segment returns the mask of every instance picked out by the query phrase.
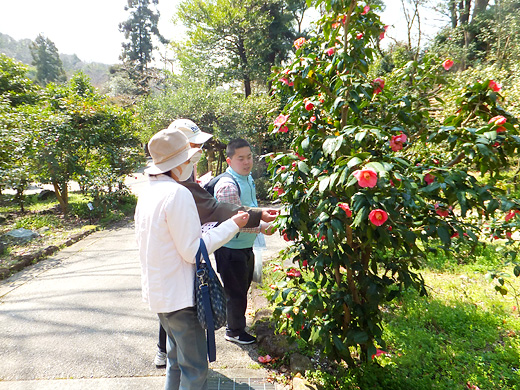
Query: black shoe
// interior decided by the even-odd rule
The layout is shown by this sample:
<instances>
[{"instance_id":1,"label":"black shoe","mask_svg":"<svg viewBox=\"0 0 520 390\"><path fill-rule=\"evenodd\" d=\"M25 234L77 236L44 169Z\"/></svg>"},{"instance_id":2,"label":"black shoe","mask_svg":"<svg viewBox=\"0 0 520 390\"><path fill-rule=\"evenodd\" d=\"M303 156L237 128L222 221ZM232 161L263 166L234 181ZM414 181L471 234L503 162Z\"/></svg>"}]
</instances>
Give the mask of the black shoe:
<instances>
[{"instance_id":1,"label":"black shoe","mask_svg":"<svg viewBox=\"0 0 520 390\"><path fill-rule=\"evenodd\" d=\"M253 336L244 331L243 333L237 336L229 336L227 333L224 338L228 341L234 342L240 344L251 344L255 342L256 342L256 338Z\"/></svg>"}]
</instances>

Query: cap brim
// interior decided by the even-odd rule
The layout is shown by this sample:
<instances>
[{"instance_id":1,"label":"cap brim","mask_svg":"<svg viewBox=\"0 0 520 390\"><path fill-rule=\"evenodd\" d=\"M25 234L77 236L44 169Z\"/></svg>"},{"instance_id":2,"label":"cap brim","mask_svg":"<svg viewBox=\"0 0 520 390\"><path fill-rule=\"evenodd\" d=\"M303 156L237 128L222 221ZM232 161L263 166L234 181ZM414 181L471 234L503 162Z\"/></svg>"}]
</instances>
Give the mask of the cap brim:
<instances>
[{"instance_id":1,"label":"cap brim","mask_svg":"<svg viewBox=\"0 0 520 390\"><path fill-rule=\"evenodd\" d=\"M147 174L159 174L167 172L176 167L191 159L197 152L202 150L199 148L189 148L184 151L180 154L171 159L166 161L159 164L153 164L153 160L148 167L143 170Z\"/></svg>"},{"instance_id":2,"label":"cap brim","mask_svg":"<svg viewBox=\"0 0 520 390\"><path fill-rule=\"evenodd\" d=\"M209 140L214 135L200 131L196 134L191 135L193 136L188 137L189 142L191 143L198 144L202 144Z\"/></svg>"}]
</instances>

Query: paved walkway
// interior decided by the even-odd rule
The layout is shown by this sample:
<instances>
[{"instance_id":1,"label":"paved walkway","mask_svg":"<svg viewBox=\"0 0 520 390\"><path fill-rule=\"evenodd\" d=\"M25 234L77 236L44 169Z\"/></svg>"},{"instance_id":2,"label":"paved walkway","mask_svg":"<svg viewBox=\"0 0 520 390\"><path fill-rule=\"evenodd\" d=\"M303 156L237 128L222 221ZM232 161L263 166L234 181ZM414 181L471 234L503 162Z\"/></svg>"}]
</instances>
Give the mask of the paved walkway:
<instances>
[{"instance_id":1,"label":"paved walkway","mask_svg":"<svg viewBox=\"0 0 520 390\"><path fill-rule=\"evenodd\" d=\"M123 227L97 232L41 262L0 282L0 389L73 389L161 389L164 385L164 369L155 368L153 361L156 349L158 321L141 300L139 264L132 223ZM257 364L258 353L255 346L240 346L224 341L222 329L217 332L217 361L210 365L211 383L234 383L236 389L274 389L270 384L261 385L268 372ZM279 234L267 238L268 249L264 253L264 260L269 260L285 245ZM258 378L258 384L248 385L238 378ZM142 183L142 174L135 174L134 192Z\"/></svg>"}]
</instances>

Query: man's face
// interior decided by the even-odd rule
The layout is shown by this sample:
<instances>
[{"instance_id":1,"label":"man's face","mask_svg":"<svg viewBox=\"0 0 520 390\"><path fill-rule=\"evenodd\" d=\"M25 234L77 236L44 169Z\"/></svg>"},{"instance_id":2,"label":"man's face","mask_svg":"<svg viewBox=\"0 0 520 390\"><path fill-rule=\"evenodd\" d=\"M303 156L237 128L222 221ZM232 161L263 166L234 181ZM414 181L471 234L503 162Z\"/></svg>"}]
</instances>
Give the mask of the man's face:
<instances>
[{"instance_id":1,"label":"man's face","mask_svg":"<svg viewBox=\"0 0 520 390\"><path fill-rule=\"evenodd\" d=\"M250 147L245 146L241 148L237 148L234 155L231 157L227 157L226 161L231 168L236 172L241 175L245 176L249 175L251 171L253 166L253 162L252 153Z\"/></svg>"}]
</instances>

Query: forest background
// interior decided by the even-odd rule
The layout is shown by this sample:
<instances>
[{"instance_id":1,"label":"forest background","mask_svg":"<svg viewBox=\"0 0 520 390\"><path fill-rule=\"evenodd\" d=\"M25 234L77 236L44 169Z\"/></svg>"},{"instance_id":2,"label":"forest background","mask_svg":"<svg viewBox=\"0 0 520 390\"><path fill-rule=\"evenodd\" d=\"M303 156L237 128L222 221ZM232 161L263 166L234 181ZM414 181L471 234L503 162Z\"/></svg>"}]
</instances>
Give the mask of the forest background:
<instances>
[{"instance_id":1,"label":"forest background","mask_svg":"<svg viewBox=\"0 0 520 390\"><path fill-rule=\"evenodd\" d=\"M112 212L128 195L123 180L144 162L143 146L152 135L179 117L189 118L214 136L199 164L200 174L224 169L223 145L234 137L249 139L259 159L254 173L260 198L287 197L279 187L273 187L271 178L284 181L283 171L291 168L286 155L294 156L296 123L307 121L298 131L310 131L316 119L306 113L326 100L318 96L297 106L299 95L292 92L308 88L295 71L303 42L316 40L341 26L352 4L366 25L349 39L366 42L367 54L356 62L356 76L363 79L349 105L356 114L372 106L361 102L368 96L371 105L388 92L408 95L390 103L388 107L417 107L421 112L406 111L408 126L431 119L444 124L444 133L428 140L439 143L438 155L443 155L444 148L459 141L446 135L448 128L461 126L460 113L475 105L474 93L486 101L474 110L482 121L491 112L503 114L512 137L501 146L501 128L490 122L485 129L487 140L479 139L479 147L466 166L512 199L487 209L504 213L509 226L494 225L492 233L502 239L516 232L518 160L517 138L520 90L518 85L520 1L401 1L407 38L383 46L386 29L374 16L384 7L383 2L315 1L322 22L319 33L302 27L302 19L307 9L306 1L203 1L187 0L180 3L176 17L186 30L186 40L171 42L158 31L157 0L128 0L128 19L119 25L126 38L122 46L121 63L109 67L109 81L86 77L91 68L68 76L55 44L42 34L28 44L31 60L27 66L8 55L0 56L0 119L1 129L0 168L2 189L14 189L16 194L8 199L24 211L26 189L33 183L52 183L62 213L89 214L84 203L82 211L70 206L68 188L71 181L79 183L81 192L101 215ZM340 385L352 389L375 380L385 381L385 389L393 385L384 376L388 373L397 389L409 386L419 377L424 389L435 383L440 388L450 388L450 383L468 387L485 384L494 388L518 388L518 336L498 331L498 342L486 340L480 350L500 349L501 359L490 358L479 369L456 376L445 360L442 367L424 367L423 372L399 376L399 370L413 370L413 366L396 366L392 359L382 360L384 371L370 371L372 378L358 371L356 383L346 381ZM382 340L361 327L347 350L333 340L325 352L334 360L347 361L351 369L355 360L366 361L385 355ZM459 251L472 256L488 246L452 247L454 235L466 231L445 224L440 227L431 222L438 244L432 253ZM517 263L505 263L505 254L495 265L498 271L489 273L495 292L518 299L514 279L509 279L503 267L512 267L515 276L519 275ZM444 15L449 24L440 28L431 41L423 42L420 17L425 8ZM172 71L151 66L157 45L169 44L174 54ZM282 330L303 341L295 326L303 326L294 305L283 304L280 314L292 317L291 323ZM336 47L314 47L332 66L323 70L326 78L335 66ZM296 271L283 274L285 292L272 298L288 298ZM432 320L423 325L442 335L452 323ZM327 142L314 161L336 153L341 146ZM407 143L407 139L384 135L394 152ZM338 136L346 129L342 120L320 121L322 128L338 126ZM342 179L338 175L320 183L319 193L327 194L328 184ZM433 213L450 215L449 205L432 206ZM341 386L325 373L319 378L334 387ZM315 331L306 336L309 343L323 341ZM330 102L330 113L342 108L342 100ZM293 235L290 217L280 223ZM386 307L378 306L375 319L379 322ZM510 246L493 247L500 253L510 253ZM467 98L460 110L448 116L461 102L461 95ZM436 180L425 173L420 176L425 181ZM434 193L441 185L433 186L424 191ZM290 115L296 115L296 108L304 113L287 121ZM344 178L346 190L355 183ZM17 44L3 36L11 49ZM444 73L433 78L433 68ZM326 225L328 216L315 220ZM326 19L332 11L337 20ZM304 169L298 161L292 168ZM355 138L363 143L365 134ZM446 171L454 164L447 160ZM518 317L518 304L512 313ZM448 371L449 382L442 382ZM436 179L443 178L438 168ZM308 70L304 78L312 78Z\"/></svg>"}]
</instances>

